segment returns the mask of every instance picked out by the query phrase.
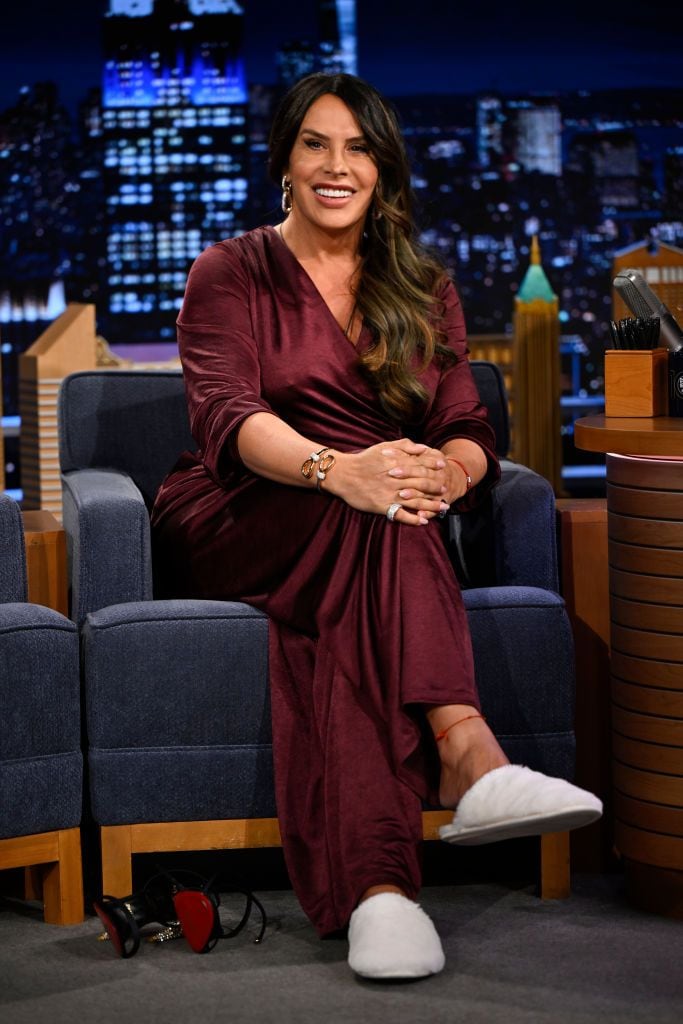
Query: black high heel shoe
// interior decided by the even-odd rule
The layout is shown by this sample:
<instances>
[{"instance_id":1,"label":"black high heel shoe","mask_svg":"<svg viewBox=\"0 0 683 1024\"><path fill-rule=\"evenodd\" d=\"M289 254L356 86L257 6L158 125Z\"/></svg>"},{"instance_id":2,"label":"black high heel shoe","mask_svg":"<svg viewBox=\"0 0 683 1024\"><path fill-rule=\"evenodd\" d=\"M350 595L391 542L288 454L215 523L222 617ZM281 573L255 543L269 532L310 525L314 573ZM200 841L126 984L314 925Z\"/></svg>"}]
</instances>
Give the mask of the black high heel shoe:
<instances>
[{"instance_id":1,"label":"black high heel shoe","mask_svg":"<svg viewBox=\"0 0 683 1024\"><path fill-rule=\"evenodd\" d=\"M262 942L267 923L266 913L261 903L251 891L240 886L231 886L230 892L241 893L246 899L244 910L240 919L234 927L226 929L221 923L219 913L220 897L213 887L214 877L199 887L183 886L173 877L174 888L173 903L176 917L182 927L182 932L193 951L201 954L212 951L219 939L235 937L245 926L255 905L261 914L261 925L254 944Z\"/></svg>"},{"instance_id":2,"label":"black high heel shoe","mask_svg":"<svg viewBox=\"0 0 683 1024\"><path fill-rule=\"evenodd\" d=\"M172 888L164 876L160 874L150 879L143 889L136 893L122 899L106 895L93 902L93 907L101 921L117 953L123 958L130 958L138 951L140 943L140 929L147 924L158 923L166 927L177 921Z\"/></svg>"},{"instance_id":3,"label":"black high heel shoe","mask_svg":"<svg viewBox=\"0 0 683 1024\"><path fill-rule=\"evenodd\" d=\"M230 892L241 893L246 899L244 910L238 923L232 928L223 928L219 916L220 897L213 887L214 878L207 881L193 871L181 870L174 875L163 870L153 876L139 892L123 899L104 895L92 904L117 952L122 958L132 957L139 949L141 927L154 922L169 927L178 924L190 947L196 954L212 951L219 939L235 937L245 926L255 905L261 916L261 925L255 943L262 942L267 923L265 911L257 897L246 887L232 885ZM178 874L198 879L201 885L184 885L176 878Z\"/></svg>"}]
</instances>

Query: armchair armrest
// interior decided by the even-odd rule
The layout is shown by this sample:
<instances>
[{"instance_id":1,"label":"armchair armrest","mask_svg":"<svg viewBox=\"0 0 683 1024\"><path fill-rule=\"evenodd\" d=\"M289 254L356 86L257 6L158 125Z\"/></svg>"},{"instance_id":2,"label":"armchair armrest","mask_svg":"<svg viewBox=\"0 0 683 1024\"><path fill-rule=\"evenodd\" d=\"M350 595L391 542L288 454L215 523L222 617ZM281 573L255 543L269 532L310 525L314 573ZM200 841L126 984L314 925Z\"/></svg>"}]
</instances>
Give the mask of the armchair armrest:
<instances>
[{"instance_id":1,"label":"armchair armrest","mask_svg":"<svg viewBox=\"0 0 683 1024\"><path fill-rule=\"evenodd\" d=\"M501 464L501 480L484 503L474 511L457 516L449 516L449 538L451 555L461 584L466 587L497 586L531 586L559 593L559 581L557 560L554 493L547 480L526 467L504 460Z\"/></svg>"},{"instance_id":2,"label":"armchair armrest","mask_svg":"<svg viewBox=\"0 0 683 1024\"><path fill-rule=\"evenodd\" d=\"M501 482L492 495L493 502L497 577L501 586L533 586L559 593L559 581L556 539L555 502L553 489L547 480L527 467L504 461Z\"/></svg>"},{"instance_id":3,"label":"armchair armrest","mask_svg":"<svg viewBox=\"0 0 683 1024\"><path fill-rule=\"evenodd\" d=\"M27 600L27 583L23 526L19 506L10 496L0 492L0 602L21 602Z\"/></svg>"},{"instance_id":4,"label":"armchair armrest","mask_svg":"<svg viewBox=\"0 0 683 1024\"><path fill-rule=\"evenodd\" d=\"M139 490L127 474L113 470L84 469L63 474L63 523L66 534L71 588L71 618L80 624L88 613L109 605L152 599L152 574L149 517L144 500Z\"/></svg>"}]
</instances>

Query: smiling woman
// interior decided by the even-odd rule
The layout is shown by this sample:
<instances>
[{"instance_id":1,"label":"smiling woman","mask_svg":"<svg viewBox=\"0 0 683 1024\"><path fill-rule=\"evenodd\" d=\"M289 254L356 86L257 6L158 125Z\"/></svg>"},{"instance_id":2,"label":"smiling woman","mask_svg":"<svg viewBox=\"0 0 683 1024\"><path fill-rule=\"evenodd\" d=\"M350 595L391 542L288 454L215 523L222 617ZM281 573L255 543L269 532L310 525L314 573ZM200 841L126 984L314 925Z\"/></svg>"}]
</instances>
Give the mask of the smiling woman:
<instances>
[{"instance_id":1,"label":"smiling woman","mask_svg":"<svg viewBox=\"0 0 683 1024\"><path fill-rule=\"evenodd\" d=\"M272 127L270 172L282 184L285 221L277 228L260 228L209 248L193 264L178 325L192 430L199 450L184 454L157 494L152 521L160 588L164 595L243 600L268 612L275 786L281 834L290 877L302 905L321 935L349 927L349 965L360 975L379 979L419 977L441 971L445 958L434 926L417 904L422 800L468 809L443 835L449 842L486 841L501 828L488 803L506 808L506 836L558 830L583 824L599 815L599 801L568 783L510 765L480 713L466 614L439 526L440 515L475 506L499 477L493 435L470 372L460 300L442 268L417 245L410 209L409 169L394 113L374 88L350 75L318 75L301 80L285 98Z\"/></svg>"},{"instance_id":2,"label":"smiling woman","mask_svg":"<svg viewBox=\"0 0 683 1024\"><path fill-rule=\"evenodd\" d=\"M278 112L271 131L269 168L272 179L283 184L287 221L281 227L282 236L334 308L339 324L348 326L350 335L358 341L361 323L366 323L374 342L359 353L360 367L376 388L379 400L389 416L408 417L419 415L427 396L415 367L427 366L436 354L448 363L454 358L451 348L443 343L438 324L438 289L444 278L444 269L416 244L410 189L410 170L397 120L389 104L372 87L351 76L312 75L296 86ZM340 199L319 195L319 189L344 185L354 194ZM321 238L320 232L332 232L336 253L332 264L319 254L329 249L330 237Z\"/></svg>"},{"instance_id":3,"label":"smiling woman","mask_svg":"<svg viewBox=\"0 0 683 1024\"><path fill-rule=\"evenodd\" d=\"M325 94L311 104L302 122L282 176L283 190L289 193L290 208L286 224L280 227L281 237L307 270L337 321L351 340L357 341L362 323L355 296L360 268L361 239L368 211L373 201L378 178L377 166L355 118L343 101L333 94ZM348 264L340 276L340 260L320 262L320 246L317 237L319 232L335 236L336 248L347 255Z\"/></svg>"},{"instance_id":4,"label":"smiling woman","mask_svg":"<svg viewBox=\"0 0 683 1024\"><path fill-rule=\"evenodd\" d=\"M355 240L358 249L366 212L373 199L378 177L377 167L353 114L339 97L326 93L309 107L288 160L285 176L298 200L290 218L290 229L295 230L294 224L301 218L312 218L313 223L317 222L320 207L343 211L343 216L324 223L331 229L353 229L357 236ZM313 204L307 203L310 191L315 197ZM323 126L329 134L322 131Z\"/></svg>"}]
</instances>

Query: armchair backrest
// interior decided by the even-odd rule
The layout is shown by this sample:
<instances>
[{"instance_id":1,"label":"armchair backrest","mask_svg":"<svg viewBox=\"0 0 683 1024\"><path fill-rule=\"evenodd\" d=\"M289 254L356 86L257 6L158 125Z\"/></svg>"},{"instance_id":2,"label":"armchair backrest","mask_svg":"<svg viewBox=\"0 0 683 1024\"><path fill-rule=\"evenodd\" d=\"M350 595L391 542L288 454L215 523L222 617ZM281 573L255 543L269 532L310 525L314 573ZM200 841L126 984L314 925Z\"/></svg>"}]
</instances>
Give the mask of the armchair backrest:
<instances>
[{"instance_id":1,"label":"armchair backrest","mask_svg":"<svg viewBox=\"0 0 683 1024\"><path fill-rule=\"evenodd\" d=\"M148 507L152 505L159 486L183 450L196 450L189 426L182 371L102 370L75 373L64 379L60 390L58 407L60 464L62 473L82 469L114 469L127 473L139 488Z\"/></svg>"},{"instance_id":2,"label":"armchair backrest","mask_svg":"<svg viewBox=\"0 0 683 1024\"><path fill-rule=\"evenodd\" d=\"M130 475L140 490L148 507L152 505L156 491L182 451L197 448L190 431L181 371L103 370L74 373L63 381L59 397L59 437L61 472L97 468L118 469ZM495 364L484 361L472 361L472 368L481 399L488 409L489 417L496 434L496 449L500 458L507 455L509 444L507 399L501 373Z\"/></svg>"},{"instance_id":3,"label":"armchair backrest","mask_svg":"<svg viewBox=\"0 0 683 1024\"><path fill-rule=\"evenodd\" d=\"M23 525L19 506L10 496L0 492L0 603L23 602L27 600L27 582Z\"/></svg>"},{"instance_id":4,"label":"armchair backrest","mask_svg":"<svg viewBox=\"0 0 683 1024\"><path fill-rule=\"evenodd\" d=\"M496 453L499 458L506 458L509 452L510 440L508 398L502 374L498 366L494 363L483 360L471 360L470 364L479 395L481 401L487 409L489 420L494 430L496 438Z\"/></svg>"}]
</instances>

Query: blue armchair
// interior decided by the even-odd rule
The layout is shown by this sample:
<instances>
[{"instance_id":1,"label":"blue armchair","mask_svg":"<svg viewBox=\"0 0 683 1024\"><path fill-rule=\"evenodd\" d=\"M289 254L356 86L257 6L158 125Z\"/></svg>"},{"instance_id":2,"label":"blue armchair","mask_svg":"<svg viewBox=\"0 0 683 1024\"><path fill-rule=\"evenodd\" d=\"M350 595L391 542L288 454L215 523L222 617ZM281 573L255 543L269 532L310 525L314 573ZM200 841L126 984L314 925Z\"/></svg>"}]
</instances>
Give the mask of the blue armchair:
<instances>
[{"instance_id":1,"label":"blue armchair","mask_svg":"<svg viewBox=\"0 0 683 1024\"><path fill-rule=\"evenodd\" d=\"M155 601L148 516L157 488L183 449L195 447L189 430L181 372L131 371L79 372L64 380L59 399L60 452L71 581L72 618L82 626L90 795L94 817L101 827L104 890L117 896L132 891L131 856L134 852L275 845L279 840L273 792L267 654L267 619L244 604L193 600ZM549 484L531 471L506 460L509 440L506 397L500 373L492 363L474 363L475 380L495 427L504 476L480 511L448 518L449 546L461 581L473 639L477 680L486 716L511 760L569 779L574 766L572 637L558 586L555 541L554 498ZM568 893L568 845L565 833L542 838L541 891L546 896ZM434 838L450 812L425 811L425 837Z\"/></svg>"},{"instance_id":2,"label":"blue armchair","mask_svg":"<svg viewBox=\"0 0 683 1024\"><path fill-rule=\"evenodd\" d=\"M23 529L19 507L9 496L0 493L0 869L22 867L30 868L31 891L42 891L45 921L57 924L71 924L84 920L80 835L82 796L82 764L80 722L79 647L77 629L71 621L51 609L28 603Z\"/></svg>"}]
</instances>

